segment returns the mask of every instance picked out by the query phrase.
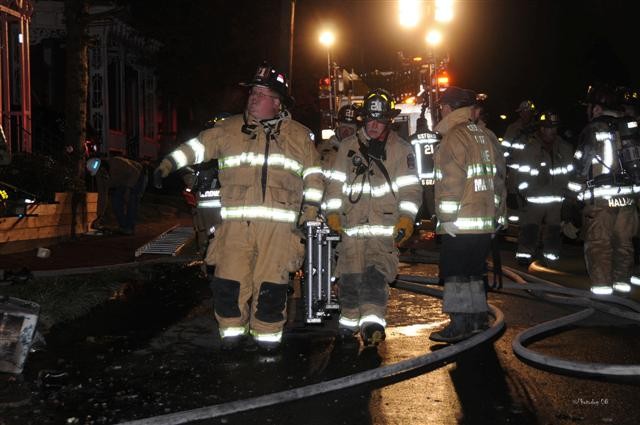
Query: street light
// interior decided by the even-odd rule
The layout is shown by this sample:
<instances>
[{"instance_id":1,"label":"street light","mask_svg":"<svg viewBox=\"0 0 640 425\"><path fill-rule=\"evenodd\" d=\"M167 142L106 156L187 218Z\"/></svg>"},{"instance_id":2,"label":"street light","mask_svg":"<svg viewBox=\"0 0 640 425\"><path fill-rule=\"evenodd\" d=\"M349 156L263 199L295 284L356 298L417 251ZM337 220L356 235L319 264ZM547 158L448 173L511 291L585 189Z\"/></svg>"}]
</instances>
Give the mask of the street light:
<instances>
[{"instance_id":1,"label":"street light","mask_svg":"<svg viewBox=\"0 0 640 425\"><path fill-rule=\"evenodd\" d=\"M330 50L335 41L335 35L330 30L325 30L320 34L319 41L323 45L327 48L327 66L330 86L329 95L329 103L330 125L333 130L334 124L334 112L333 101L332 97L333 87L333 81L331 69L331 61Z\"/></svg>"},{"instance_id":2,"label":"street light","mask_svg":"<svg viewBox=\"0 0 640 425\"><path fill-rule=\"evenodd\" d=\"M453 0L435 0L435 10L434 19L438 22L444 23L449 22L453 19Z\"/></svg>"},{"instance_id":3,"label":"street light","mask_svg":"<svg viewBox=\"0 0 640 425\"><path fill-rule=\"evenodd\" d=\"M409 28L413 28L417 25L421 18L421 8L418 0L399 0L399 18L401 26Z\"/></svg>"},{"instance_id":4,"label":"street light","mask_svg":"<svg viewBox=\"0 0 640 425\"><path fill-rule=\"evenodd\" d=\"M433 47L432 48L437 46L441 43L443 39L443 35L442 34L439 30L435 29L431 29L427 34L425 38L425 40L429 46Z\"/></svg>"}]
</instances>

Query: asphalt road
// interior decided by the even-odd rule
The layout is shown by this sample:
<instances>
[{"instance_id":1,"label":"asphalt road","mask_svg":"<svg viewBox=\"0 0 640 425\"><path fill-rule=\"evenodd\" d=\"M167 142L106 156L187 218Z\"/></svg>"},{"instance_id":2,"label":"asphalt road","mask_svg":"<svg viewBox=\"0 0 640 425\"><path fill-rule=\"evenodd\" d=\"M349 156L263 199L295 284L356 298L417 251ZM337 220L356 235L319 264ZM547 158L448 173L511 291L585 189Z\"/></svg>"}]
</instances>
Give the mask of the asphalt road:
<instances>
[{"instance_id":1,"label":"asphalt road","mask_svg":"<svg viewBox=\"0 0 640 425\"><path fill-rule=\"evenodd\" d=\"M438 299L392 288L388 316L387 340L375 351L335 341L335 318L321 326L305 326L296 320L297 298L290 301L291 312L281 355L264 357L250 347L233 354L221 353L206 282L193 275L189 291L196 295L178 302L186 287L165 285L174 289L147 299L146 304L127 303L126 297L93 313L71 329L61 329L44 350L31 354L24 375L12 380L3 377L4 393L0 392L0 425L119 423L239 400L330 380L434 351L441 347L428 341L428 334L446 323ZM577 311L575 307L550 304L520 290L489 294L490 302L504 312L507 329L493 344L485 344L450 361L442 367L293 402L198 422L209 424L417 424L640 424L640 407L637 402L640 380L597 380L543 371L522 362L512 353L511 342L516 334L536 324ZM568 359L609 363L640 364L640 326L600 314L577 326L533 343L534 349ZM401 273L435 277L438 268L429 264L402 264Z\"/></svg>"}]
</instances>

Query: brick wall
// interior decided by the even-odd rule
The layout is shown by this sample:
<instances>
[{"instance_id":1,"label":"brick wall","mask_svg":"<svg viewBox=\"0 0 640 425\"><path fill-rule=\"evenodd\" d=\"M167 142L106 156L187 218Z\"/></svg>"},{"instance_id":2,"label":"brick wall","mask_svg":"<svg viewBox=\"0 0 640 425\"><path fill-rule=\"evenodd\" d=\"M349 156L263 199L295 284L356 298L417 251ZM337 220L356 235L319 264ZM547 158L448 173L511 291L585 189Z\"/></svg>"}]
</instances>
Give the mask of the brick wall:
<instances>
[{"instance_id":1,"label":"brick wall","mask_svg":"<svg viewBox=\"0 0 640 425\"><path fill-rule=\"evenodd\" d=\"M74 234L78 235L88 231L90 223L96 218L97 200L97 193L89 193L78 198L75 220L72 211L73 193L56 193L55 199L56 203L48 204L35 204L28 208L28 214L24 217L0 217L0 254L5 254L23 251L71 238Z\"/></svg>"}]
</instances>

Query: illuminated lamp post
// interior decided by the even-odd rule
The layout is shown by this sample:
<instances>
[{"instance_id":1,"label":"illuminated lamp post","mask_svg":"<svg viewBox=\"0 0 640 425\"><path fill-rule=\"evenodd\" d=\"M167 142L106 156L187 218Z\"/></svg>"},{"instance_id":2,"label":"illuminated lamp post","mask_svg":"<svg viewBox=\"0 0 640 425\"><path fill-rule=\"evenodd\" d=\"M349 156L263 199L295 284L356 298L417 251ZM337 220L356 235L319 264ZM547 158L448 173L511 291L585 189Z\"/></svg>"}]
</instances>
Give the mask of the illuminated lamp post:
<instances>
[{"instance_id":1,"label":"illuminated lamp post","mask_svg":"<svg viewBox=\"0 0 640 425\"><path fill-rule=\"evenodd\" d=\"M327 48L327 67L330 85L329 94L329 104L330 122L330 126L333 130L334 126L334 116L333 95L332 96L333 89L333 79L331 67L331 47L335 41L335 36L330 30L325 30L320 34L319 41L323 45Z\"/></svg>"}]
</instances>

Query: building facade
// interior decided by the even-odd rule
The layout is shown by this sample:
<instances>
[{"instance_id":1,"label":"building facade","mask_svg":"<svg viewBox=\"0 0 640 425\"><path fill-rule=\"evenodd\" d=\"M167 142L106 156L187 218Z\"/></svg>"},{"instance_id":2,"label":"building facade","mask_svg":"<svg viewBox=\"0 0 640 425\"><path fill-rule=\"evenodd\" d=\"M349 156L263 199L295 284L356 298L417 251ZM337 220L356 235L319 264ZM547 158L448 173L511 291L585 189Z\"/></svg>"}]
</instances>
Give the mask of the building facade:
<instances>
[{"instance_id":1,"label":"building facade","mask_svg":"<svg viewBox=\"0 0 640 425\"><path fill-rule=\"evenodd\" d=\"M30 152L32 147L30 68L29 30L33 7L31 0L0 0L0 122L6 138L9 152Z\"/></svg>"},{"instance_id":2,"label":"building facade","mask_svg":"<svg viewBox=\"0 0 640 425\"><path fill-rule=\"evenodd\" d=\"M123 155L138 159L155 159L158 155L161 137L160 130L168 134L176 134L175 110L160 97L154 65L155 56L160 48L159 42L143 36L131 26L119 18L108 14L109 6L96 6L91 8L90 13L102 18L91 20L88 31L90 40L88 53L89 59L87 126L87 137L96 142L100 152L113 155ZM37 89L33 91L38 100L38 108L42 109L43 126L51 128L52 116L61 115L64 105L64 39L65 35L64 14L64 3L56 1L37 1L32 25L33 62L39 65L32 72L38 75ZM50 139L44 130L41 136Z\"/></svg>"}]
</instances>

